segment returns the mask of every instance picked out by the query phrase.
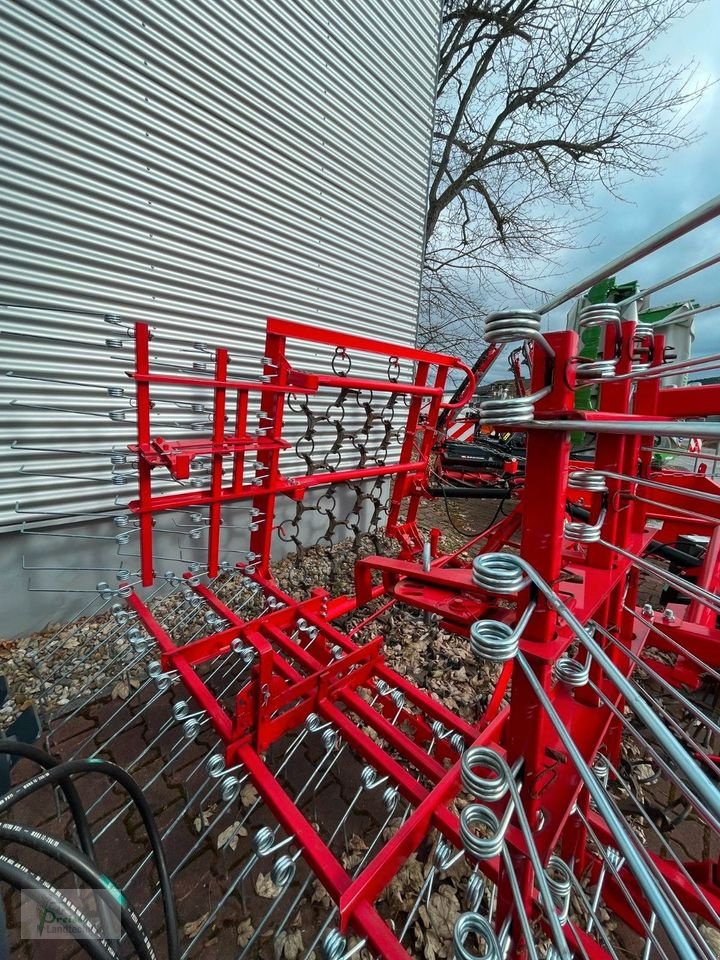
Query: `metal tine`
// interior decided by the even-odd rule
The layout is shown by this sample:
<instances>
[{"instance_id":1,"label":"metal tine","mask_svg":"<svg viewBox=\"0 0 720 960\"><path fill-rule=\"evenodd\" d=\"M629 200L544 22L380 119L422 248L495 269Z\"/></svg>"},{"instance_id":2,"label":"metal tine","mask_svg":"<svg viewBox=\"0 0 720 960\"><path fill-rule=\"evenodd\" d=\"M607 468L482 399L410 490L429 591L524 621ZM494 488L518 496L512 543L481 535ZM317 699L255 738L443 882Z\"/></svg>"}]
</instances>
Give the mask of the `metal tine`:
<instances>
[{"instance_id":1,"label":"metal tine","mask_svg":"<svg viewBox=\"0 0 720 960\"><path fill-rule=\"evenodd\" d=\"M240 886L259 860L264 856L292 842L294 837L287 837L275 843L275 837L280 827L279 823L274 829L264 828L258 831L259 851L254 850L228 887L218 903L191 941L182 956L186 956L198 940L211 925L217 915L234 891ZM316 725L317 718L310 722L311 714L304 728L290 745L282 762L277 771L276 776L281 772L309 733L329 730L329 724ZM222 850L232 841L244 824L263 801L259 796L223 843ZM314 777L331 755L336 738L333 734L331 745L328 739L326 752L308 781L304 784L296 798L296 804Z\"/></svg>"},{"instance_id":2,"label":"metal tine","mask_svg":"<svg viewBox=\"0 0 720 960\"><path fill-rule=\"evenodd\" d=\"M599 854L607 871L611 874L615 882L625 895L628 905L642 926L648 936L653 938L654 944L662 957L671 960L651 930L649 924L621 876L620 871L625 863L625 859L613 848L607 851L599 840L588 820L578 807L576 811ZM704 951L705 957L709 960L713 960L712 955ZM594 907L596 911L599 904L599 898ZM693 933L692 928L688 932ZM693 954L696 960L697 956Z\"/></svg>"},{"instance_id":3,"label":"metal tine","mask_svg":"<svg viewBox=\"0 0 720 960\"><path fill-rule=\"evenodd\" d=\"M364 791L374 789L387 781L387 776L378 779L375 769L367 764L361 772L361 784L329 838L327 845L329 849L333 842L351 814L358 800ZM302 885L289 909L275 931L275 939L295 913L310 883L315 878L311 872Z\"/></svg>"},{"instance_id":4,"label":"metal tine","mask_svg":"<svg viewBox=\"0 0 720 960\"><path fill-rule=\"evenodd\" d=\"M687 783L676 772L671 764L661 756L652 744L640 734L638 730L593 681L589 681L589 686L603 701L622 724L646 751L648 755L652 758L687 799L717 832L717 827L713 815L705 809L702 803L690 790Z\"/></svg>"},{"instance_id":5,"label":"metal tine","mask_svg":"<svg viewBox=\"0 0 720 960\"><path fill-rule=\"evenodd\" d=\"M631 832L613 799L604 789L584 759L559 715L537 679L532 668L521 652L516 657L535 694L539 699L597 807L617 841L618 846L653 910L658 913L666 933L681 960L697 960L697 956L684 927L670 907L663 884L647 853Z\"/></svg>"},{"instance_id":6,"label":"metal tine","mask_svg":"<svg viewBox=\"0 0 720 960\"><path fill-rule=\"evenodd\" d=\"M17 339L37 341L48 343L55 343L70 344L74 349L82 348L98 351L102 349L102 344L98 343L94 344L87 344L75 339L56 337L39 334L33 334L24 332L1 330L0 337L5 337L9 339Z\"/></svg>"},{"instance_id":7,"label":"metal tine","mask_svg":"<svg viewBox=\"0 0 720 960\"><path fill-rule=\"evenodd\" d=\"M276 777L280 775L311 731L315 733L324 731L330 727L330 723L324 723L314 714L309 714L304 727L289 745L275 773ZM223 848L228 845L237 834L238 831L263 802L259 796L248 809L245 816L236 829L226 838Z\"/></svg>"},{"instance_id":8,"label":"metal tine","mask_svg":"<svg viewBox=\"0 0 720 960\"><path fill-rule=\"evenodd\" d=\"M94 599L90 600L81 608L76 617L76 620L84 616L91 616L88 612L96 603L100 602L100 608L94 612L95 616L102 614L102 607L111 603L110 599L105 599L98 595L96 590L96 595ZM61 633L66 629L69 624L65 623L59 627L55 634L46 641L48 645L59 638Z\"/></svg>"},{"instance_id":9,"label":"metal tine","mask_svg":"<svg viewBox=\"0 0 720 960\"><path fill-rule=\"evenodd\" d=\"M63 717L62 721L53 727L51 731L54 739L58 731L89 703L101 696L107 688L130 669L140 664L146 654L142 653L135 657L131 662L112 677L100 688L96 691L70 714ZM152 674L148 680L135 689L112 715L94 730L93 734L81 744L72 756L74 756L89 743L131 703L154 679Z\"/></svg>"},{"instance_id":10,"label":"metal tine","mask_svg":"<svg viewBox=\"0 0 720 960\"><path fill-rule=\"evenodd\" d=\"M635 610L623 603L623 609L640 622L648 626L650 630L660 637L680 654L688 659L705 672L716 680L720 681L720 673L702 660L690 651L683 647L673 638L657 627L652 620L642 615Z\"/></svg>"},{"instance_id":11,"label":"metal tine","mask_svg":"<svg viewBox=\"0 0 720 960\"><path fill-rule=\"evenodd\" d=\"M137 571L132 572L125 568L111 567L80 567L58 566L32 565L27 563L24 555L21 556L21 569L29 571L80 572L111 572L116 574L116 577L124 582L132 576L139 576Z\"/></svg>"},{"instance_id":12,"label":"metal tine","mask_svg":"<svg viewBox=\"0 0 720 960\"><path fill-rule=\"evenodd\" d=\"M238 955L236 960L241 960L246 957L265 927L281 901L290 888L295 875L295 863L302 853L302 849L298 849L292 857L283 854L276 860L271 869L271 880L279 887L278 891L271 904L257 925L248 942Z\"/></svg>"},{"instance_id":13,"label":"metal tine","mask_svg":"<svg viewBox=\"0 0 720 960\"><path fill-rule=\"evenodd\" d=\"M387 812L387 817L380 826L375 836L358 864L354 868L350 878L355 879L360 873L377 842L381 839L384 831L395 815L399 793L397 787L393 786L385 790L383 797ZM319 929L314 939L303 956L303 960L307 960L317 946L328 927L337 915L339 911L339 907L335 905L330 912ZM402 818L403 823L411 808L409 803Z\"/></svg>"},{"instance_id":14,"label":"metal tine","mask_svg":"<svg viewBox=\"0 0 720 960\"><path fill-rule=\"evenodd\" d=\"M510 790L511 795L502 817L498 819L489 808L481 804L473 804L465 808L461 816L461 836L466 851L478 861L499 855L502 859L514 899L516 903L524 937L532 960L537 960L537 953L531 928L525 913L525 909L513 863L505 840L505 836L514 812L521 806L520 799L522 783L518 784L515 779L520 772L523 763L520 758L510 769L495 751L487 748L471 748L461 758L461 773L463 787L470 795L492 801L501 799ZM547 915L556 917L554 927L559 924L546 877L540 866L544 878L536 882L543 898ZM487 767L497 775L493 778L479 777L473 770L473 766ZM491 835L480 838L475 833L475 829L479 824L487 831L493 831ZM528 823L522 807L518 815L522 834L527 835L522 822ZM535 848L535 856L529 857L537 878L539 859ZM528 853L532 849L528 843Z\"/></svg>"},{"instance_id":15,"label":"metal tine","mask_svg":"<svg viewBox=\"0 0 720 960\"><path fill-rule=\"evenodd\" d=\"M35 404L23 402L13 399L7 405L25 409L39 410L49 412L59 412L88 417L104 419L108 418L114 421L126 421L126 413L134 413L135 409L131 407L108 411L104 413L95 413L72 408L67 408L44 404Z\"/></svg>"},{"instance_id":16,"label":"metal tine","mask_svg":"<svg viewBox=\"0 0 720 960\"><path fill-rule=\"evenodd\" d=\"M69 381L61 379L25 375L11 370L5 370L6 376L18 380L66 385L77 386L89 389L105 391L109 397L116 398L126 397L124 387L107 387L106 385L89 383L78 381Z\"/></svg>"},{"instance_id":17,"label":"metal tine","mask_svg":"<svg viewBox=\"0 0 720 960\"><path fill-rule=\"evenodd\" d=\"M125 766L128 772L135 768L138 762L152 750L159 741L177 721L175 717L171 716L162 724L158 733L154 736L149 744L135 757ZM87 809L87 813L91 813L114 788L114 784L110 784L92 803ZM98 749L93 752L89 757L94 758L102 750L115 738L116 734L107 741ZM146 706L152 705L160 696L162 692L158 692L148 703ZM141 713L132 716L132 720L135 720ZM127 727L122 727L120 733Z\"/></svg>"},{"instance_id":18,"label":"metal tine","mask_svg":"<svg viewBox=\"0 0 720 960\"><path fill-rule=\"evenodd\" d=\"M622 695L631 701L640 719L660 742L675 764L700 795L707 818L713 824L720 822L720 792L694 759L669 733L656 713L643 699L636 696L636 688L612 660L563 601L543 579L534 568L521 557L510 554L488 553L475 558L473 562L473 575L478 578L495 573L499 563L512 570L514 577L532 583L550 602L554 611L565 621L579 641L590 653ZM567 749L572 749L579 770L589 775L590 783L594 784L593 776L541 686L523 655L518 651L515 655L534 690L539 689L545 708ZM627 554L636 564L639 559ZM634 853L629 853L628 859L634 860Z\"/></svg>"},{"instance_id":19,"label":"metal tine","mask_svg":"<svg viewBox=\"0 0 720 960\"><path fill-rule=\"evenodd\" d=\"M433 863L408 914L406 921L398 938L401 944L412 923L415 915L425 895L429 898L432 891L433 884L436 874L447 871L464 856L464 851L459 851L452 855L453 847L439 836L433 854Z\"/></svg>"},{"instance_id":20,"label":"metal tine","mask_svg":"<svg viewBox=\"0 0 720 960\"><path fill-rule=\"evenodd\" d=\"M94 647L79 661L78 666L85 662L90 656L96 657L99 650L116 640L120 639L117 635L119 630L125 630L125 638L128 642L128 646L123 646L118 653L104 664L83 682L83 684L77 692L80 697L96 679L101 676L120 659L128 653L129 646L133 649L135 653L141 655L141 651L136 648L140 645L140 636L133 644L127 635L138 627L127 628L125 624L121 624L116 630ZM44 698L62 681L64 668L61 667L51 675L59 677L51 686L43 691ZM145 642L145 650L147 647L147 642ZM87 703L87 699L82 702Z\"/></svg>"},{"instance_id":21,"label":"metal tine","mask_svg":"<svg viewBox=\"0 0 720 960\"><path fill-rule=\"evenodd\" d=\"M219 754L212 753L208 756L203 756L186 778L186 782L190 781L201 768L205 765L208 775L203 780L181 810L164 830L161 835L163 841L167 839L186 814L195 803L202 792L211 784L210 788L200 802L201 809L223 776L241 768L237 766L226 770L224 766L223 757ZM152 859L151 851L144 858L124 885L126 888L130 886L140 873L145 865ZM219 761L222 765L222 770L219 774L212 772L213 761ZM181 862L170 875L172 876L179 872L184 861ZM188 856L195 848L195 844L188 853ZM213 823L217 823L220 817L216 817ZM241 784L248 778L244 777L240 782ZM219 748L219 741L213 749Z\"/></svg>"},{"instance_id":22,"label":"metal tine","mask_svg":"<svg viewBox=\"0 0 720 960\"><path fill-rule=\"evenodd\" d=\"M616 646L635 663L639 666L672 696L704 726L715 733L720 734L720 725L716 723L686 697L681 692L678 688L673 686L651 667L649 662L643 660L634 653L618 638L595 622L591 621L593 627ZM716 772L720 775L720 770L715 768ZM668 715L669 720L673 719Z\"/></svg>"},{"instance_id":23,"label":"metal tine","mask_svg":"<svg viewBox=\"0 0 720 960\"><path fill-rule=\"evenodd\" d=\"M381 680L377 682L377 691L370 702L370 706L373 706L380 695L391 695L397 688L390 688L385 681ZM329 774L328 770L317 783L313 792L313 798L315 798L320 788ZM338 752L338 761L348 747L348 743L344 741ZM395 726L399 712L391 722Z\"/></svg>"},{"instance_id":24,"label":"metal tine","mask_svg":"<svg viewBox=\"0 0 720 960\"><path fill-rule=\"evenodd\" d=\"M576 876L573 870L568 867L567 872L572 888L580 901L589 918L586 932L590 933L594 925L606 950L614 960L620 960L609 936L596 912L599 901L599 894L597 903L591 903L583 886ZM587 955L580 939L576 937L576 943L587 957ZM601 867L601 874L606 868L604 861Z\"/></svg>"},{"instance_id":25,"label":"metal tine","mask_svg":"<svg viewBox=\"0 0 720 960\"><path fill-rule=\"evenodd\" d=\"M720 914L715 910L681 860L673 850L668 838L664 836L646 809L617 768L610 760L606 758L610 771L636 807L643 818L681 872L714 919L715 923L720 927Z\"/></svg>"},{"instance_id":26,"label":"metal tine","mask_svg":"<svg viewBox=\"0 0 720 960\"><path fill-rule=\"evenodd\" d=\"M717 518L697 511L672 505L672 513L677 513L699 519L709 521L713 523L717 523ZM635 494L627 494L624 499L631 499L637 502L668 509L668 505L659 501L639 496Z\"/></svg>"},{"instance_id":27,"label":"metal tine","mask_svg":"<svg viewBox=\"0 0 720 960\"><path fill-rule=\"evenodd\" d=\"M666 484L647 478L640 477L602 469L597 470L593 469L590 473L599 473L608 478L627 481L631 483L667 492L676 489L670 484ZM683 494L693 498L713 503L720 503L720 495L718 495L699 490L695 490L683 487ZM717 522L716 516L713 520Z\"/></svg>"},{"instance_id":28,"label":"metal tine","mask_svg":"<svg viewBox=\"0 0 720 960\"><path fill-rule=\"evenodd\" d=\"M19 441L15 440L10 443L10 449L55 454L65 454L73 456L109 457L119 453L115 447L105 450L70 449L53 447L49 448L23 445Z\"/></svg>"},{"instance_id":29,"label":"metal tine","mask_svg":"<svg viewBox=\"0 0 720 960\"><path fill-rule=\"evenodd\" d=\"M144 786L145 791L152 786L167 769L174 764L177 760L194 741L200 730L200 728L209 723L209 717L201 721L196 721L197 725L192 736L188 736L178 741L173 745L171 754L169 758L163 765L147 782ZM134 805L131 799L121 807L117 812L102 828L96 835L94 839L98 840Z\"/></svg>"},{"instance_id":30,"label":"metal tine","mask_svg":"<svg viewBox=\"0 0 720 960\"><path fill-rule=\"evenodd\" d=\"M720 461L720 455L712 455L703 451L699 453L692 453L681 448L677 449L671 448L664 449L659 447L654 447L640 446L641 451L670 456L674 458L678 457L686 459L699 460L706 460L712 462L716 462Z\"/></svg>"}]
</instances>

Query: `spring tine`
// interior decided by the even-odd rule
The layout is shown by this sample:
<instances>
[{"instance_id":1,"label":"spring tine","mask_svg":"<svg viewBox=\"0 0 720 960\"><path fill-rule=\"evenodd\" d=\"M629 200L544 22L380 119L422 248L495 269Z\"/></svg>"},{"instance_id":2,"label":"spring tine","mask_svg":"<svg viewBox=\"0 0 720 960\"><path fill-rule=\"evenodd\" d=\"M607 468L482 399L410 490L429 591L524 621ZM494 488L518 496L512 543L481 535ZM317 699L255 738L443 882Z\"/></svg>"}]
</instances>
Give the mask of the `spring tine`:
<instances>
[{"instance_id":1,"label":"spring tine","mask_svg":"<svg viewBox=\"0 0 720 960\"><path fill-rule=\"evenodd\" d=\"M295 869L294 864L301 851L299 851L291 858L285 858L285 862L289 867L282 876L282 880L277 893L271 905L262 918L260 922L256 927L248 942L238 955L236 960L242 960L247 956L250 949L252 948L279 904L289 889L295 874ZM274 866L281 862L282 858Z\"/></svg>"},{"instance_id":2,"label":"spring tine","mask_svg":"<svg viewBox=\"0 0 720 960\"><path fill-rule=\"evenodd\" d=\"M631 802L636 806L644 821L660 842L666 851L666 855L674 862L678 869L684 876L686 881L693 889L696 895L706 908L716 924L720 927L720 914L716 911L679 857L675 853L666 841L651 815L637 797L629 784L622 776L617 767L608 760L609 766L615 780L622 786Z\"/></svg>"},{"instance_id":3,"label":"spring tine","mask_svg":"<svg viewBox=\"0 0 720 960\"><path fill-rule=\"evenodd\" d=\"M146 783L145 789L151 787L159 778L184 752L188 747L192 744L193 740L188 739L178 741L173 747L169 758L165 763ZM98 840L132 807L134 801L130 800L110 819L96 835L95 839Z\"/></svg>"},{"instance_id":4,"label":"spring tine","mask_svg":"<svg viewBox=\"0 0 720 960\"><path fill-rule=\"evenodd\" d=\"M523 654L519 653L516 658L535 693L539 699L558 734L573 763L588 789L597 807L613 834L635 877L644 881L643 891L651 906L658 914L665 930L682 960L695 960L694 948L690 943L684 928L680 925L661 891L656 878L647 868L647 862L643 855L644 851L636 846L622 817L618 812L597 780L568 733L552 702L548 699Z\"/></svg>"},{"instance_id":5,"label":"spring tine","mask_svg":"<svg viewBox=\"0 0 720 960\"><path fill-rule=\"evenodd\" d=\"M685 647L681 646L676 640L663 631L659 629L652 619L648 619L640 614L635 610L623 603L623 609L641 623L648 626L651 632L657 635L677 652L694 663L702 672L706 673L718 681L720 681L720 673L711 666L706 663Z\"/></svg>"}]
</instances>

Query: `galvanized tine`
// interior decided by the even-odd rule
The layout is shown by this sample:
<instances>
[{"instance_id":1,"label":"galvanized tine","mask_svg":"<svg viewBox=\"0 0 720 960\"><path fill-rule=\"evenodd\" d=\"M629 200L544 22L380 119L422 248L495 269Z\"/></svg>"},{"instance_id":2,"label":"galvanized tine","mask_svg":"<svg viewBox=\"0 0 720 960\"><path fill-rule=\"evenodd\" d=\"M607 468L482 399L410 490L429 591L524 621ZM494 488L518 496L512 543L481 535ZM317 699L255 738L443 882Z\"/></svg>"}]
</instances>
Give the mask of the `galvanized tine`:
<instances>
[{"instance_id":1,"label":"galvanized tine","mask_svg":"<svg viewBox=\"0 0 720 960\"><path fill-rule=\"evenodd\" d=\"M715 680L720 681L720 673L701 659L691 651L684 647L668 634L658 628L652 618L652 609L650 606L649 616L641 615L635 610L623 603L623 609L641 623L645 625L678 653L692 662L704 672L713 677Z\"/></svg>"},{"instance_id":2,"label":"galvanized tine","mask_svg":"<svg viewBox=\"0 0 720 960\"><path fill-rule=\"evenodd\" d=\"M173 745L169 758L159 770L155 772L145 785L146 790L152 786L164 773L168 768L172 766L194 741L202 727L208 723L209 719L195 721L196 725L193 731ZM99 839L134 805L131 799L108 821L96 835L95 840Z\"/></svg>"},{"instance_id":3,"label":"galvanized tine","mask_svg":"<svg viewBox=\"0 0 720 960\"><path fill-rule=\"evenodd\" d=\"M654 938L656 947L662 956L669 960L668 955L654 936L642 911L635 902L631 893L621 876L620 872L626 862L624 857L614 848L605 848L598 838L589 822L582 812L578 807L576 811L601 858L605 872L601 875L605 878L610 874L627 899L627 903L645 931L647 935ZM596 913L601 899L596 888L592 904L593 912ZM602 889L599 874L598 885ZM711 955L706 955L708 960L712 960Z\"/></svg>"},{"instance_id":4,"label":"galvanized tine","mask_svg":"<svg viewBox=\"0 0 720 960\"><path fill-rule=\"evenodd\" d=\"M662 848L684 876L687 882L712 916L716 924L720 927L720 915L713 907L672 847L668 840L659 829L653 817L641 802L631 787L614 764L608 758L606 761L613 776L623 789L630 800L635 806L645 822L661 844Z\"/></svg>"},{"instance_id":5,"label":"galvanized tine","mask_svg":"<svg viewBox=\"0 0 720 960\"><path fill-rule=\"evenodd\" d=\"M156 678L159 674L149 676L146 681L133 691L114 713L95 729L92 735L87 739L83 743L72 756L74 756L89 743L119 715L122 711L130 706L131 701L140 696L148 686L154 683ZM89 698L85 701L68 716L64 716L62 721L52 728L53 738L61 728L91 701L98 698L110 686L129 669L139 665L146 654L142 652L128 666L117 673Z\"/></svg>"}]
</instances>

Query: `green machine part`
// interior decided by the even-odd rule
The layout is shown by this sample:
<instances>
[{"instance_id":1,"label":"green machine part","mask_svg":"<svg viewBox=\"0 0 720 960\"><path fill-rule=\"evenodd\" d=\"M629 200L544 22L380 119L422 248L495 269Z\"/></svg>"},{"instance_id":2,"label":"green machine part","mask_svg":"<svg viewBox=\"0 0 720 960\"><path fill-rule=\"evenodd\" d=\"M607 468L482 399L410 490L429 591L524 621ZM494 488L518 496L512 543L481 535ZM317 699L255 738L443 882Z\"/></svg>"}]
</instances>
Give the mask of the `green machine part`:
<instances>
[{"instance_id":1,"label":"green machine part","mask_svg":"<svg viewBox=\"0 0 720 960\"><path fill-rule=\"evenodd\" d=\"M592 287L584 299L590 304L605 303L617 303L637 294L639 287L636 281L616 285L615 278L611 277ZM592 327L580 332L580 356L593 360L598 358L601 346L602 327ZM644 323L653 324L663 321L678 309L687 305L688 301L675 303L645 310L639 313L638 320ZM595 409L596 390L592 386L577 390L575 408L579 410L590 410ZM700 305L692 300L691 306L696 308Z\"/></svg>"},{"instance_id":2,"label":"green machine part","mask_svg":"<svg viewBox=\"0 0 720 960\"><path fill-rule=\"evenodd\" d=\"M584 299L588 304L611 303L616 303L635 295L638 291L638 284L634 281L624 284L617 285L614 277L610 277L591 288ZM594 360L598 358L601 346L602 328L598 327L591 327L580 332L580 356ZM595 401L596 391L591 387L587 387L576 391L575 408L579 410L590 410L595 409Z\"/></svg>"}]
</instances>

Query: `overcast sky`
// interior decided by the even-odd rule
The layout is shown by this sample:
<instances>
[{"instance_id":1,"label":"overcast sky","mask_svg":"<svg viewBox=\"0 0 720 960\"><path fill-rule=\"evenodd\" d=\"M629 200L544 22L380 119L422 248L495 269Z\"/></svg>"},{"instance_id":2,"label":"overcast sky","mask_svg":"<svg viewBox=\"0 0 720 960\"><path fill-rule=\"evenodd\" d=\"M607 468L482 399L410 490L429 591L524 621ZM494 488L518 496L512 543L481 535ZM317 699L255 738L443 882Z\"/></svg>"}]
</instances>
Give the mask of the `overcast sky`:
<instances>
[{"instance_id":1,"label":"overcast sky","mask_svg":"<svg viewBox=\"0 0 720 960\"><path fill-rule=\"evenodd\" d=\"M581 232L578 245L592 245L590 249L573 251L563 257L563 278L552 281L552 290L558 293L662 228L720 193L720 85L707 91L692 115L692 122L705 134L699 142L675 154L666 161L661 175L626 184L622 193L631 202L621 202L598 188L595 205L602 209L602 217ZM679 65L693 58L698 64L698 78L710 80L720 77L720 0L705 0L684 20L675 25L654 45L652 58L666 56ZM621 281L637 280L643 285L656 282L720 251L720 218L619 274ZM653 305L692 298L704 304L720 301L720 264L653 296ZM696 317L694 356L720 350L720 314L720 310ZM555 313L550 326L557 326L560 319ZM563 319L566 308L560 310Z\"/></svg>"}]
</instances>

